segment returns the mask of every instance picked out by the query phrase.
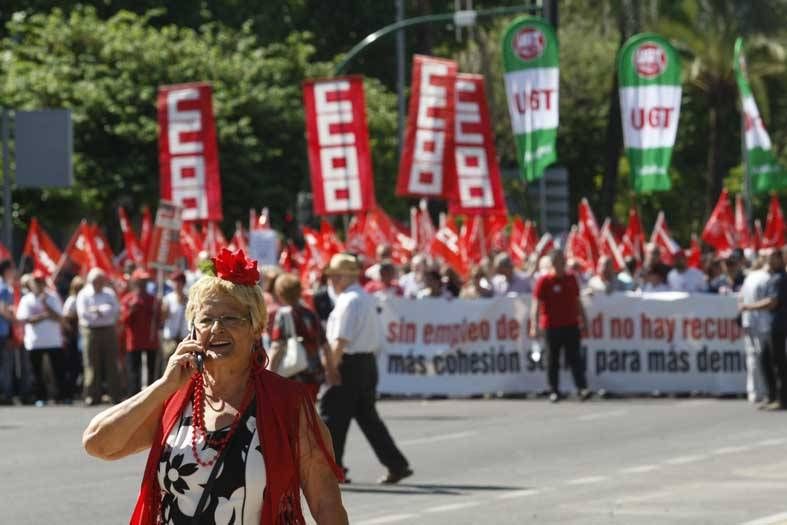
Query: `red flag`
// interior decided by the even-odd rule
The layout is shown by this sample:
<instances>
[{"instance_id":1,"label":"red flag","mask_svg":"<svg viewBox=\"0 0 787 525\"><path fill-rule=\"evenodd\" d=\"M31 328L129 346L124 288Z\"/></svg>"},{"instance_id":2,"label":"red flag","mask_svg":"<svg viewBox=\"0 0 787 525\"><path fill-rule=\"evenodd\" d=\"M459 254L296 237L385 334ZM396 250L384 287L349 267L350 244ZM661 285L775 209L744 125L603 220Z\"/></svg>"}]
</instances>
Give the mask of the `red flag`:
<instances>
[{"instance_id":1,"label":"red flag","mask_svg":"<svg viewBox=\"0 0 787 525\"><path fill-rule=\"evenodd\" d=\"M357 254L367 254L367 243L365 233L365 222L366 214L362 213L354 214L347 227L345 247L347 251Z\"/></svg>"},{"instance_id":2,"label":"red flag","mask_svg":"<svg viewBox=\"0 0 787 525\"><path fill-rule=\"evenodd\" d=\"M226 238L217 223L209 220L205 226L205 231L203 241L203 250L207 251L211 257L215 257L222 249L227 247L228 245Z\"/></svg>"},{"instance_id":3,"label":"red flag","mask_svg":"<svg viewBox=\"0 0 787 525\"><path fill-rule=\"evenodd\" d=\"M84 275L93 268L100 268L110 275L114 275L116 273L112 263L106 260L106 255L98 248L93 229L87 222L83 220L78 228L74 233L66 251L67 256L77 265L80 267L80 273Z\"/></svg>"},{"instance_id":4,"label":"red flag","mask_svg":"<svg viewBox=\"0 0 787 525\"><path fill-rule=\"evenodd\" d=\"M625 266L625 262L620 248L612 232L611 221L608 217L604 222L601 229L600 236L601 245L600 248L600 254L608 257L612 259L613 265L617 272L621 271Z\"/></svg>"},{"instance_id":5,"label":"red flag","mask_svg":"<svg viewBox=\"0 0 787 525\"><path fill-rule=\"evenodd\" d=\"M181 253L186 259L189 268L194 269L199 253L202 248L203 242L193 223L189 222L189 223L184 222L181 226L180 237L180 249Z\"/></svg>"},{"instance_id":6,"label":"red flag","mask_svg":"<svg viewBox=\"0 0 787 525\"><path fill-rule=\"evenodd\" d=\"M141 249L135 233L124 208L119 205L118 210L119 220L124 240L125 249L127 257L137 266L142 267L145 263L145 258L144 253Z\"/></svg>"},{"instance_id":7,"label":"red flag","mask_svg":"<svg viewBox=\"0 0 787 525\"><path fill-rule=\"evenodd\" d=\"M461 276L466 276L469 270L467 261L464 256L460 243L460 238L453 217L447 217L445 225L436 231L431 247L431 252L442 259Z\"/></svg>"},{"instance_id":8,"label":"red flag","mask_svg":"<svg viewBox=\"0 0 787 525\"><path fill-rule=\"evenodd\" d=\"M427 203L426 199L422 199L419 204L419 208L411 207L411 237L416 243L416 248L419 253L430 253L432 241L436 233L434 224L433 224L427 208Z\"/></svg>"},{"instance_id":9,"label":"red flag","mask_svg":"<svg viewBox=\"0 0 787 525\"><path fill-rule=\"evenodd\" d=\"M324 252L326 253L329 259L336 254L344 251L344 246L335 231L332 225L326 220L322 218L320 226L320 240L322 244Z\"/></svg>"},{"instance_id":10,"label":"red flag","mask_svg":"<svg viewBox=\"0 0 787 525\"><path fill-rule=\"evenodd\" d=\"M399 226L380 208L377 208L367 213L364 225L364 234L366 238L367 257L374 259L376 247L382 244L390 244L393 249L393 253L392 258L394 262L401 263L405 262L416 248L415 241L405 234Z\"/></svg>"},{"instance_id":11,"label":"red flag","mask_svg":"<svg viewBox=\"0 0 787 525\"><path fill-rule=\"evenodd\" d=\"M765 229L762 240L762 248L780 248L784 246L785 242L785 229L783 212L777 195L772 193L766 221Z\"/></svg>"},{"instance_id":12,"label":"red flag","mask_svg":"<svg viewBox=\"0 0 787 525\"><path fill-rule=\"evenodd\" d=\"M525 230L523 234L523 250L528 258L533 254L538 243L539 238L536 226L534 222L527 220L529 221L525 221Z\"/></svg>"},{"instance_id":13,"label":"red flag","mask_svg":"<svg viewBox=\"0 0 787 525\"><path fill-rule=\"evenodd\" d=\"M573 225L566 239L566 259L578 262L581 267L583 272L587 273L591 273L595 271L595 266L590 245L587 239L581 234L577 225Z\"/></svg>"},{"instance_id":14,"label":"red flag","mask_svg":"<svg viewBox=\"0 0 787 525\"><path fill-rule=\"evenodd\" d=\"M516 266L522 266L527 260L527 255L524 250L523 245L525 230L525 224L521 217L517 216L512 220L511 226L511 230L509 238L509 246L507 250L515 265Z\"/></svg>"},{"instance_id":15,"label":"red flag","mask_svg":"<svg viewBox=\"0 0 787 525\"><path fill-rule=\"evenodd\" d=\"M752 237L750 231L747 217L742 196L740 194L736 196L735 217L735 225L736 243L738 247L743 249L752 247L751 245Z\"/></svg>"},{"instance_id":16,"label":"red flag","mask_svg":"<svg viewBox=\"0 0 787 525\"><path fill-rule=\"evenodd\" d=\"M713 247L722 256L728 256L735 245L735 229L733 213L729 203L728 193L726 189L723 189L711 215L704 228L701 237L704 242Z\"/></svg>"},{"instance_id":17,"label":"red flag","mask_svg":"<svg viewBox=\"0 0 787 525\"><path fill-rule=\"evenodd\" d=\"M679 253L681 248L672 238L667 226L663 211L660 211L657 217L651 237L650 242L656 244L660 249L661 261L670 266L674 264L674 256Z\"/></svg>"},{"instance_id":18,"label":"red flag","mask_svg":"<svg viewBox=\"0 0 787 525\"><path fill-rule=\"evenodd\" d=\"M699 243L695 234L692 234L690 249L686 251L687 266L693 268L701 269L702 261L701 262L702 256L701 251Z\"/></svg>"},{"instance_id":19,"label":"red flag","mask_svg":"<svg viewBox=\"0 0 787 525\"><path fill-rule=\"evenodd\" d=\"M306 133L315 216L370 210L375 207L374 181L368 135L363 85L363 79L360 75L320 80L307 80L303 85L303 99L306 121Z\"/></svg>"},{"instance_id":20,"label":"red flag","mask_svg":"<svg viewBox=\"0 0 787 525\"><path fill-rule=\"evenodd\" d=\"M536 260L539 260L543 256L549 254L556 246L553 238L550 233L546 233L542 235L534 249L534 253L536 256Z\"/></svg>"},{"instance_id":21,"label":"red flag","mask_svg":"<svg viewBox=\"0 0 787 525\"><path fill-rule=\"evenodd\" d=\"M36 218L34 216L30 221L27 236L23 250L23 254L31 258L34 263L34 269L39 270L48 276L52 276L57 271L59 262L61 260L62 254L50 237L40 226Z\"/></svg>"},{"instance_id":22,"label":"red flag","mask_svg":"<svg viewBox=\"0 0 787 525\"><path fill-rule=\"evenodd\" d=\"M600 230L594 214L587 199L583 198L580 203L578 212L579 216L579 233L586 238L591 248L594 262L598 259L600 248Z\"/></svg>"},{"instance_id":23,"label":"red flag","mask_svg":"<svg viewBox=\"0 0 787 525\"><path fill-rule=\"evenodd\" d=\"M491 252L501 230L505 229L507 222L507 217L502 215L494 215L488 216L474 215L467 218L460 231L461 245L466 251L466 257L469 261L474 262L479 260L483 257Z\"/></svg>"},{"instance_id":24,"label":"red flag","mask_svg":"<svg viewBox=\"0 0 787 525\"><path fill-rule=\"evenodd\" d=\"M455 89L457 66L456 62L422 55L414 55L412 70L412 83L407 124L398 175L396 193L400 196L413 196L451 200L456 197L456 180L454 166L454 137Z\"/></svg>"},{"instance_id":25,"label":"red flag","mask_svg":"<svg viewBox=\"0 0 787 525\"><path fill-rule=\"evenodd\" d=\"M296 253L297 255L297 249L292 241L288 241L286 245L281 251L279 259L279 266L286 272L292 272L298 268Z\"/></svg>"},{"instance_id":26,"label":"red flag","mask_svg":"<svg viewBox=\"0 0 787 525\"><path fill-rule=\"evenodd\" d=\"M458 74L456 78L456 106L454 135L455 143L454 165L457 188L457 197L449 202L449 212L463 214L507 214L500 173L491 125L484 86L484 78L480 75Z\"/></svg>"},{"instance_id":27,"label":"red flag","mask_svg":"<svg viewBox=\"0 0 787 525\"><path fill-rule=\"evenodd\" d=\"M114 256L109 243L100 227L94 224L91 228L91 232L93 237L93 241L97 251L97 256L99 260L100 267L111 275L117 275L120 273L114 263Z\"/></svg>"},{"instance_id":28,"label":"red flag","mask_svg":"<svg viewBox=\"0 0 787 525\"><path fill-rule=\"evenodd\" d=\"M763 233L761 223L759 219L755 219L754 224L754 232L752 236L751 245L752 249L757 253L763 246Z\"/></svg>"},{"instance_id":29,"label":"red flag","mask_svg":"<svg viewBox=\"0 0 787 525\"><path fill-rule=\"evenodd\" d=\"M153 230L153 222L150 210L147 206L144 206L142 210L142 216L140 236L140 248L144 255L146 264L147 262L147 255L149 251Z\"/></svg>"},{"instance_id":30,"label":"red flag","mask_svg":"<svg viewBox=\"0 0 787 525\"><path fill-rule=\"evenodd\" d=\"M630 207L628 222L622 241L622 253L624 257L633 257L638 261L643 261L645 241L644 231L638 211L635 207Z\"/></svg>"},{"instance_id":31,"label":"red flag","mask_svg":"<svg viewBox=\"0 0 787 525\"><path fill-rule=\"evenodd\" d=\"M235 250L240 249L247 253L248 253L248 246L246 234L240 221L236 221L236 228L232 238L230 242Z\"/></svg>"},{"instance_id":32,"label":"red flag","mask_svg":"<svg viewBox=\"0 0 787 525\"><path fill-rule=\"evenodd\" d=\"M159 145L160 191L162 200L169 201L181 208L183 221L205 220L222 221L222 200L218 152L212 102L212 91L209 83L192 83L159 87L157 100L159 127Z\"/></svg>"},{"instance_id":33,"label":"red flag","mask_svg":"<svg viewBox=\"0 0 787 525\"><path fill-rule=\"evenodd\" d=\"M10 252L5 245L1 242L0 243L0 260L11 259L11 255Z\"/></svg>"}]
</instances>

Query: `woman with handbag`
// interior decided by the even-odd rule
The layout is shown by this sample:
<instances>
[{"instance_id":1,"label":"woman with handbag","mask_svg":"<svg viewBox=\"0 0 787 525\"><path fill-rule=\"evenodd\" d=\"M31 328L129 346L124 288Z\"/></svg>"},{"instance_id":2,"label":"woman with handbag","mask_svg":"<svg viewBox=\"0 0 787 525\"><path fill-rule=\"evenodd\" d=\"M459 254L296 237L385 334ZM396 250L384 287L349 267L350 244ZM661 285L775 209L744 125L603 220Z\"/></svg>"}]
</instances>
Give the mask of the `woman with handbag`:
<instances>
[{"instance_id":1,"label":"woman with handbag","mask_svg":"<svg viewBox=\"0 0 787 525\"><path fill-rule=\"evenodd\" d=\"M259 342L266 323L266 312L255 261L248 260L242 251L223 250L212 261L213 268L190 288L186 316L192 333L177 346L161 378L134 396L96 415L85 431L82 441L88 454L111 461L140 451L150 450L140 492L131 520L131 525L224 523L274 525L305 523L300 501L301 489L317 524L348 524L337 482L343 475L334 462L330 439L302 385L280 377L265 368L266 356Z\"/></svg>"},{"instance_id":2,"label":"woman with handbag","mask_svg":"<svg viewBox=\"0 0 787 525\"><path fill-rule=\"evenodd\" d=\"M324 366L323 359L329 359L331 355L328 350L327 341L323 327L316 313L304 305L301 301L302 288L298 278L291 274L282 274L277 278L274 289L276 297L283 306L278 309L272 325L269 369L304 384L313 401L316 402L319 387L325 381L325 370L334 368Z\"/></svg>"}]
</instances>

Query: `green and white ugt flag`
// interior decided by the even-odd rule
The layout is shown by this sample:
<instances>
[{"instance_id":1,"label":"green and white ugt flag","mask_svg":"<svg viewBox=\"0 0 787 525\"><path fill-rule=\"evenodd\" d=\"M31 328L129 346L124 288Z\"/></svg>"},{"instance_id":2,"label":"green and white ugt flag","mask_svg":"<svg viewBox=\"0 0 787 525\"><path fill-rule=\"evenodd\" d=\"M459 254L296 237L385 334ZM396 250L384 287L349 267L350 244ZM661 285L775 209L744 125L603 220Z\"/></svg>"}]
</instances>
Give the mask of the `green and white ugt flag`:
<instances>
[{"instance_id":1,"label":"green and white ugt flag","mask_svg":"<svg viewBox=\"0 0 787 525\"><path fill-rule=\"evenodd\" d=\"M516 144L518 161L525 179L530 182L541 177L545 168L557 160L555 147L558 123L559 89L559 65L558 42L553 28L545 20L534 17L522 17L514 21L505 32L502 43L506 90L510 117Z\"/></svg>"},{"instance_id":2,"label":"green and white ugt flag","mask_svg":"<svg viewBox=\"0 0 787 525\"><path fill-rule=\"evenodd\" d=\"M620 50L618 61L618 75L622 125L626 152L629 160L632 186L636 193L670 190L671 186L668 171L678 125L681 99L681 65L677 52L667 40L657 34L643 33L631 37Z\"/></svg>"},{"instance_id":3,"label":"green and white ugt flag","mask_svg":"<svg viewBox=\"0 0 787 525\"><path fill-rule=\"evenodd\" d=\"M787 173L777 162L771 150L771 141L760 115L748 82L747 75L743 39L739 37L735 42L733 68L735 73L741 99L741 108L743 119L743 130L748 172L750 177L752 190L756 192L764 192L780 189L787 187Z\"/></svg>"}]
</instances>

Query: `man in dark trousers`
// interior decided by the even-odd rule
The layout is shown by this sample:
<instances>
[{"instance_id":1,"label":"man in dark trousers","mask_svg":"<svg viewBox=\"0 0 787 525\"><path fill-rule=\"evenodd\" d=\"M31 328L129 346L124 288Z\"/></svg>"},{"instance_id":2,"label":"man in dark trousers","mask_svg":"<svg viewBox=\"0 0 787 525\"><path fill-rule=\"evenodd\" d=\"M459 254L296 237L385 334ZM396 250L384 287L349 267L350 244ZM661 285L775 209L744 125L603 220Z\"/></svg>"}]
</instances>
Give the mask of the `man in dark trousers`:
<instances>
[{"instance_id":1,"label":"man in dark trousers","mask_svg":"<svg viewBox=\"0 0 787 525\"><path fill-rule=\"evenodd\" d=\"M784 410L787 406L787 360L785 340L787 336L787 274L785 274L785 264L782 252L778 249L772 249L768 255L768 270L771 276L766 289L766 297L759 301L742 305L740 310L768 310L772 311L770 347L763 349L761 357L764 377L768 392L768 402L760 408L767 410Z\"/></svg>"},{"instance_id":2,"label":"man in dark trousers","mask_svg":"<svg viewBox=\"0 0 787 525\"><path fill-rule=\"evenodd\" d=\"M343 467L343 454L350 421L354 418L373 449L378 459L389 471L378 481L383 484L393 484L413 474L406 459L397 447L376 409L376 392L378 373L375 354L381 348L382 332L375 299L363 290L358 281L361 269L356 258L348 254L338 254L333 256L325 272L336 295L335 306L329 317L326 332L331 354L326 361L326 381L329 386L320 399L320 414L331 434L337 463Z\"/></svg>"},{"instance_id":3,"label":"man in dark trousers","mask_svg":"<svg viewBox=\"0 0 787 525\"><path fill-rule=\"evenodd\" d=\"M579 284L576 275L567 271L563 251L554 250L550 253L551 271L541 276L536 283L532 298L530 332L531 340L539 336L539 328L545 336L547 350L546 354L547 376L551 402L559 402L561 395L559 389L559 367L561 350L565 350L565 359L569 363L580 399L584 400L589 397L584 367L580 355L580 347L581 327L587 326L585 311L581 302Z\"/></svg>"}]
</instances>

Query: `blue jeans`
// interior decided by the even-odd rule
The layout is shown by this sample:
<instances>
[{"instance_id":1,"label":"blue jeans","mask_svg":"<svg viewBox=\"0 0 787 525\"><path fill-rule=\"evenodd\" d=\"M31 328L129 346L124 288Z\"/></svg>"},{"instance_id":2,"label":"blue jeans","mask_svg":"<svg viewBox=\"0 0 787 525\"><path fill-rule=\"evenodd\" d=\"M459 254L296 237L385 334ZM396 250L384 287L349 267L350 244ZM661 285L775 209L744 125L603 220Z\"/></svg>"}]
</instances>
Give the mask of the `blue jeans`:
<instances>
[{"instance_id":1,"label":"blue jeans","mask_svg":"<svg viewBox=\"0 0 787 525\"><path fill-rule=\"evenodd\" d=\"M0 397L10 399L13 394L14 360L14 355L12 351L6 348L6 344L8 340L8 336L0 336Z\"/></svg>"}]
</instances>

